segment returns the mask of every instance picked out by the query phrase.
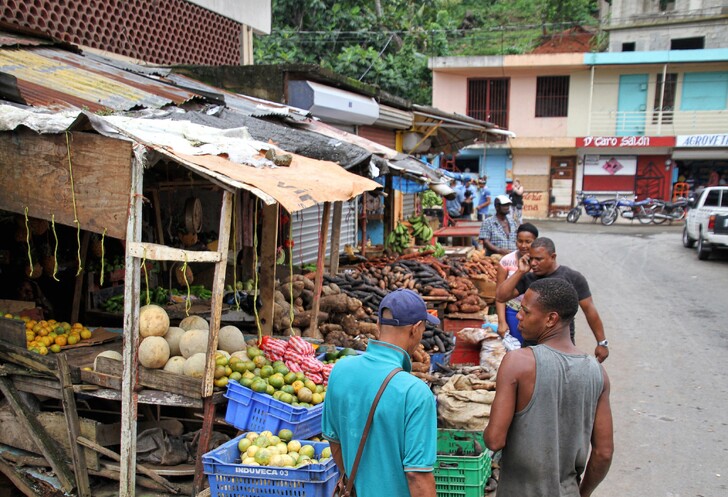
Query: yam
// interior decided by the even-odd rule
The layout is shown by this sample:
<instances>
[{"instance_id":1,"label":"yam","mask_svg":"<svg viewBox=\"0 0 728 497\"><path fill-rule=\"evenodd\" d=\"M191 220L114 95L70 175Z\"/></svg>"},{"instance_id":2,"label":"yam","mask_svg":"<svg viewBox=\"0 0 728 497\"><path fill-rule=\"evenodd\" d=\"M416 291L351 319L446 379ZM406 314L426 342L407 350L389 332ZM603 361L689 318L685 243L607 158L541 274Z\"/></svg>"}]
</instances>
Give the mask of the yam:
<instances>
[{"instance_id":1,"label":"yam","mask_svg":"<svg viewBox=\"0 0 728 497\"><path fill-rule=\"evenodd\" d=\"M139 327L140 337L145 338L151 336L164 336L169 328L170 323L168 314L162 307L152 304L141 307L139 314Z\"/></svg>"},{"instance_id":2,"label":"yam","mask_svg":"<svg viewBox=\"0 0 728 497\"><path fill-rule=\"evenodd\" d=\"M465 313L476 313L480 312L481 308L479 305L464 304L466 305L461 305L459 306L460 310L460 312Z\"/></svg>"},{"instance_id":3,"label":"yam","mask_svg":"<svg viewBox=\"0 0 728 497\"><path fill-rule=\"evenodd\" d=\"M305 311L295 315L292 323L294 327L299 328L309 328L311 321L312 311ZM327 312L319 312L318 317L318 322L322 323L328 320L329 316Z\"/></svg>"},{"instance_id":4,"label":"yam","mask_svg":"<svg viewBox=\"0 0 728 497\"><path fill-rule=\"evenodd\" d=\"M415 362L416 363L412 363L412 371L414 372L425 373L429 372L430 368L429 365L427 365L423 363Z\"/></svg>"},{"instance_id":5,"label":"yam","mask_svg":"<svg viewBox=\"0 0 728 497\"><path fill-rule=\"evenodd\" d=\"M162 336L148 336L141 341L138 350L139 363L146 368L155 369L164 367L170 356L170 350L167 342Z\"/></svg>"},{"instance_id":6,"label":"yam","mask_svg":"<svg viewBox=\"0 0 728 497\"><path fill-rule=\"evenodd\" d=\"M325 296L320 299L320 310L324 312L329 312L344 313L348 312L349 297L345 294L339 294L335 295Z\"/></svg>"},{"instance_id":7,"label":"yam","mask_svg":"<svg viewBox=\"0 0 728 497\"><path fill-rule=\"evenodd\" d=\"M436 296L449 297L451 293L444 289L440 288L433 288L429 291L428 295L431 296Z\"/></svg>"}]
</instances>

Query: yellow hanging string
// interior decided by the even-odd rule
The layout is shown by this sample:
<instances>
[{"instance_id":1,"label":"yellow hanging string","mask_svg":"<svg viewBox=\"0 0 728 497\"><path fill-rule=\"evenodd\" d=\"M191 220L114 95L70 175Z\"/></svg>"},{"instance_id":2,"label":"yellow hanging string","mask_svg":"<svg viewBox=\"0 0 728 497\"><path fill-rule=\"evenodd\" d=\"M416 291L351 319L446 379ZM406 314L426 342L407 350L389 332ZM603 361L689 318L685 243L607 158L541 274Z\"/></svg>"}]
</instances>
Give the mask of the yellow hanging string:
<instances>
[{"instance_id":1,"label":"yellow hanging string","mask_svg":"<svg viewBox=\"0 0 728 497\"><path fill-rule=\"evenodd\" d=\"M191 307L191 291L189 282L186 275L186 271L188 264L186 250L184 253L184 263L182 267L182 272L187 291L187 296L185 304L185 312L186 316L189 316L189 311Z\"/></svg>"},{"instance_id":2,"label":"yellow hanging string","mask_svg":"<svg viewBox=\"0 0 728 497\"><path fill-rule=\"evenodd\" d=\"M104 280L105 257L105 249L104 245L105 237L107 230L105 227L102 234L101 243L101 267L100 286L103 286Z\"/></svg>"},{"instance_id":3,"label":"yellow hanging string","mask_svg":"<svg viewBox=\"0 0 728 497\"><path fill-rule=\"evenodd\" d=\"M55 281L61 281L57 278L58 264L57 252L58 250L58 237L55 228L54 213L51 216L51 229L53 233L55 242L54 247L54 267L52 277ZM103 285L103 279L101 283Z\"/></svg>"},{"instance_id":4,"label":"yellow hanging string","mask_svg":"<svg viewBox=\"0 0 728 497\"><path fill-rule=\"evenodd\" d=\"M289 319L289 331L292 336L295 334L293 330L294 312L293 282L293 276L292 249L293 247L291 243L293 239L292 222L289 215L289 231L288 244L289 252L288 256L289 262L289 283L290 287L289 292L290 296Z\"/></svg>"},{"instance_id":5,"label":"yellow hanging string","mask_svg":"<svg viewBox=\"0 0 728 497\"><path fill-rule=\"evenodd\" d=\"M30 242L30 232L28 212L28 208L27 205L24 209L25 216L26 238L27 248L28 252L29 266L29 277L32 277L34 269L34 266L32 258Z\"/></svg>"},{"instance_id":6,"label":"yellow hanging string","mask_svg":"<svg viewBox=\"0 0 728 497\"><path fill-rule=\"evenodd\" d=\"M142 261L141 262L144 271L146 290L146 305L149 305L151 303L150 296L149 286L148 275L146 264L146 248L144 248Z\"/></svg>"},{"instance_id":7,"label":"yellow hanging string","mask_svg":"<svg viewBox=\"0 0 728 497\"><path fill-rule=\"evenodd\" d=\"M65 133L66 139L69 169L69 174L71 189L71 193L74 215L74 222L77 227L77 248L78 268L76 276L80 275L83 269L82 266L81 256L80 227L80 222L78 218L73 175L70 143L69 138L70 134L68 131Z\"/></svg>"},{"instance_id":8,"label":"yellow hanging string","mask_svg":"<svg viewBox=\"0 0 728 497\"><path fill-rule=\"evenodd\" d=\"M233 278L233 289L235 305L235 310L240 311L240 303L237 288L237 235L236 208L236 195L233 195L232 202L232 211L233 233L232 232L233 240L233 248L234 258L233 267L234 271Z\"/></svg>"},{"instance_id":9,"label":"yellow hanging string","mask_svg":"<svg viewBox=\"0 0 728 497\"><path fill-rule=\"evenodd\" d=\"M254 290L253 307L258 335L258 343L262 342L262 330L259 313L257 309L258 291L259 279L257 250L258 244L257 234L258 216L258 200L255 201L253 234L254 276Z\"/></svg>"}]
</instances>

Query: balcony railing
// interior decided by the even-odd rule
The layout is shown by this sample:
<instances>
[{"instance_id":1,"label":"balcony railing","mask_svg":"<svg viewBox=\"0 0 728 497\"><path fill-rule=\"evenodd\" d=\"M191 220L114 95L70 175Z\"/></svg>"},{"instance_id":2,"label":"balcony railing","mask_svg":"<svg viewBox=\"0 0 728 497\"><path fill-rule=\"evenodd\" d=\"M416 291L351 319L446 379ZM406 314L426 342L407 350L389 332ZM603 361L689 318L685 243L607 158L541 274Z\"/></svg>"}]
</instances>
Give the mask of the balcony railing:
<instances>
[{"instance_id":1,"label":"balcony railing","mask_svg":"<svg viewBox=\"0 0 728 497\"><path fill-rule=\"evenodd\" d=\"M642 111L624 112L616 111L592 112L587 126L586 134L593 135L626 136L636 135L655 136L670 136L696 134L725 133L728 128L728 111L676 111L664 112Z\"/></svg>"}]
</instances>

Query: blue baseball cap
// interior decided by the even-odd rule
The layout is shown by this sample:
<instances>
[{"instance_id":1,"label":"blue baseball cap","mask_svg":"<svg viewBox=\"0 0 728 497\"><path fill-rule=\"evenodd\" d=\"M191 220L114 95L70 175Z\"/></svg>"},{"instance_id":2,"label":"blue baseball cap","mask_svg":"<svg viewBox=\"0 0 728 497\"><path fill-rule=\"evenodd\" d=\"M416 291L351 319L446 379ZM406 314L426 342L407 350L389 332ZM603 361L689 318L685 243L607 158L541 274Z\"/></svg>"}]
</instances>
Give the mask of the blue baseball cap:
<instances>
[{"instance_id":1,"label":"blue baseball cap","mask_svg":"<svg viewBox=\"0 0 728 497\"><path fill-rule=\"evenodd\" d=\"M434 325L440 325L440 319L428 313L425 303L418 293L408 289L400 289L390 293L383 298L380 304L378 312L379 323L383 325L400 326L412 325L420 321L426 321ZM384 318L382 314L384 309L389 309L392 314L392 318Z\"/></svg>"}]
</instances>

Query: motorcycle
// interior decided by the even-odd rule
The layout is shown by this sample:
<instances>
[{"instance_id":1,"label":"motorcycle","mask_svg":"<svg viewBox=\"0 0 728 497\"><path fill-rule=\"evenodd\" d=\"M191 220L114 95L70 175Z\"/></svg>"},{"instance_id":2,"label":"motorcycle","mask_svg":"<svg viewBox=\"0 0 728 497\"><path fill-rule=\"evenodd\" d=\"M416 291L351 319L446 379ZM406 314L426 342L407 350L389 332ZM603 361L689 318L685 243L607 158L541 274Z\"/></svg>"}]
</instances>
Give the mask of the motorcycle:
<instances>
[{"instance_id":1,"label":"motorcycle","mask_svg":"<svg viewBox=\"0 0 728 497\"><path fill-rule=\"evenodd\" d=\"M605 207L614 202L613 200L603 201L599 201L594 195L584 195L583 192L577 192L577 205L568 212L566 218L568 223L576 223L582 214L582 209L589 215L593 217L593 221L601 217Z\"/></svg>"},{"instance_id":2,"label":"motorcycle","mask_svg":"<svg viewBox=\"0 0 728 497\"><path fill-rule=\"evenodd\" d=\"M638 219L643 224L648 224L653 221L653 217L654 213L652 208L653 202L650 198L640 201L636 201L630 200L622 196L606 208L602 214L601 219L602 224L607 226L613 224L616 220L618 216L631 220Z\"/></svg>"},{"instance_id":3,"label":"motorcycle","mask_svg":"<svg viewBox=\"0 0 728 497\"><path fill-rule=\"evenodd\" d=\"M674 202L667 202L660 200L654 200L653 217L653 222L656 224L661 224L668 220L672 223L672 221L685 219L688 202L686 198L682 197L678 197Z\"/></svg>"}]
</instances>

